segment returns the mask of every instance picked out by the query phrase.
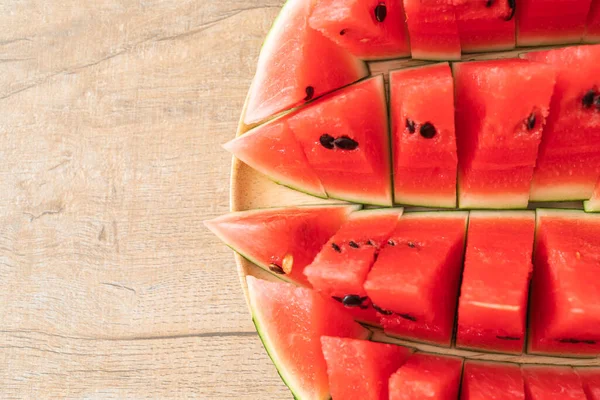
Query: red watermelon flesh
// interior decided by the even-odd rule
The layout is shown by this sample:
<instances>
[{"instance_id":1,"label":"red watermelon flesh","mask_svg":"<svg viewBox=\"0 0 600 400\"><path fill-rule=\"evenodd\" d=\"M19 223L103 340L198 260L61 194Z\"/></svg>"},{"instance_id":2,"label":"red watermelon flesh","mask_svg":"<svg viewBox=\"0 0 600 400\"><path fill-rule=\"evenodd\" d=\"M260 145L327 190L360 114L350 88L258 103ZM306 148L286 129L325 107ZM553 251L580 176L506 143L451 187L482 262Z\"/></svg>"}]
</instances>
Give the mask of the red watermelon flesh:
<instances>
[{"instance_id":1,"label":"red watermelon flesh","mask_svg":"<svg viewBox=\"0 0 600 400\"><path fill-rule=\"evenodd\" d=\"M333 336L366 339L370 332L357 323L331 300L321 297L317 292L310 289L297 287L291 284L267 282L248 275L247 280L249 297L253 320L264 346L282 378L297 399L329 399L329 388L327 374L327 366L322 352L320 340L321 336Z\"/></svg>"},{"instance_id":2,"label":"red watermelon flesh","mask_svg":"<svg viewBox=\"0 0 600 400\"><path fill-rule=\"evenodd\" d=\"M594 191L591 198L588 200L584 202L584 208L586 212L600 212L600 179L599 179L596 184Z\"/></svg>"},{"instance_id":3,"label":"red watermelon flesh","mask_svg":"<svg viewBox=\"0 0 600 400\"><path fill-rule=\"evenodd\" d=\"M459 165L458 182L459 204L460 208L526 208L528 203L530 183L544 124L547 116L555 80L555 70L547 65L515 59L457 63L453 65L456 90L456 125Z\"/></svg>"},{"instance_id":4,"label":"red watermelon flesh","mask_svg":"<svg viewBox=\"0 0 600 400\"><path fill-rule=\"evenodd\" d=\"M230 247L255 264L283 279L299 283L303 285L308 285L308 281L303 273L304 267L310 263L329 239L342 225L347 219L350 213L361 207L358 206L313 206L309 207L298 207L263 209L242 212L230 213L209 221L205 221L206 226ZM285 257L293 266L290 274L281 274Z\"/></svg>"},{"instance_id":5,"label":"red watermelon flesh","mask_svg":"<svg viewBox=\"0 0 600 400\"><path fill-rule=\"evenodd\" d=\"M600 400L600 368L576 368L576 372L579 376L582 382L584 391L586 394L588 400Z\"/></svg>"},{"instance_id":6,"label":"red watermelon flesh","mask_svg":"<svg viewBox=\"0 0 600 400\"><path fill-rule=\"evenodd\" d=\"M471 212L469 218L468 236L460 297L459 302L456 347L520 354L524 349L529 284L532 267L532 258L535 223L535 213L531 211L515 211L511 212Z\"/></svg>"},{"instance_id":7,"label":"red watermelon flesh","mask_svg":"<svg viewBox=\"0 0 600 400\"><path fill-rule=\"evenodd\" d=\"M580 378L571 367L553 366L525 365L522 368L522 372L525 382L525 387L526 395L528 400L586 400L586 396L584 392Z\"/></svg>"},{"instance_id":8,"label":"red watermelon flesh","mask_svg":"<svg viewBox=\"0 0 600 400\"><path fill-rule=\"evenodd\" d=\"M299 110L289 118L288 123L304 150L310 165L317 174L327 193L331 197L360 203L388 206L392 204L391 171L389 156L389 145L386 96L382 74L343 89L314 102L311 106Z\"/></svg>"},{"instance_id":9,"label":"red watermelon flesh","mask_svg":"<svg viewBox=\"0 0 600 400\"><path fill-rule=\"evenodd\" d=\"M309 21L310 27L318 31L331 40L354 55L363 59L376 59L405 57L410 55L410 47L405 19L404 9L402 0L317 0Z\"/></svg>"},{"instance_id":10,"label":"red watermelon flesh","mask_svg":"<svg viewBox=\"0 0 600 400\"><path fill-rule=\"evenodd\" d=\"M398 371L391 376L389 383L390 400L414 400L418 399L441 400L454 400L458 398L463 360L456 357L446 357L429 354L419 353L414 353Z\"/></svg>"},{"instance_id":11,"label":"red watermelon flesh","mask_svg":"<svg viewBox=\"0 0 600 400\"><path fill-rule=\"evenodd\" d=\"M515 0L487 0L483 1L463 0L457 0L455 10L462 51L467 53L474 52L509 50L515 47Z\"/></svg>"},{"instance_id":12,"label":"red watermelon flesh","mask_svg":"<svg viewBox=\"0 0 600 400\"><path fill-rule=\"evenodd\" d=\"M589 199L592 194L596 180L600 174L600 113L597 107L586 100L586 96L594 101L594 94L600 97L600 74L598 74L598 65L600 61L600 45L593 46L577 46L545 51L528 53L524 56L530 60L551 64L558 72L555 88L541 144L531 187L531 201L585 200Z\"/></svg>"},{"instance_id":13,"label":"red watermelon flesh","mask_svg":"<svg viewBox=\"0 0 600 400\"><path fill-rule=\"evenodd\" d=\"M355 319L371 325L378 325L379 321L363 287L365 280L379 250L387 240L394 229L402 212L402 208L396 209L367 210L353 213L348 220L333 237L329 240L310 265L305 268L304 273L312 286L326 296L332 297L343 304Z\"/></svg>"},{"instance_id":14,"label":"red watermelon flesh","mask_svg":"<svg viewBox=\"0 0 600 400\"><path fill-rule=\"evenodd\" d=\"M260 122L280 112L297 106L309 100L358 80L369 73L365 64L307 25L314 1L298 0L288 0L282 9L265 41L258 60L257 71L251 86L243 122L249 125Z\"/></svg>"},{"instance_id":15,"label":"red watermelon flesh","mask_svg":"<svg viewBox=\"0 0 600 400\"><path fill-rule=\"evenodd\" d=\"M456 184L457 162L454 122L454 89L451 71L447 63L424 67L390 71L390 110L392 125L393 161L394 169L394 198L396 203L437 207L455 208L456 204Z\"/></svg>"},{"instance_id":16,"label":"red watermelon flesh","mask_svg":"<svg viewBox=\"0 0 600 400\"><path fill-rule=\"evenodd\" d=\"M364 286L369 297L378 307L378 313L382 324L387 335L446 346L450 346L458 293L458 286L462 265L462 260L468 212L423 212L405 214L381 251L369 274Z\"/></svg>"},{"instance_id":17,"label":"red watermelon flesh","mask_svg":"<svg viewBox=\"0 0 600 400\"><path fill-rule=\"evenodd\" d=\"M584 42L589 43L596 43L600 42L600 0L592 0L591 8L588 15L586 28L586 32L584 36Z\"/></svg>"},{"instance_id":18,"label":"red watermelon flesh","mask_svg":"<svg viewBox=\"0 0 600 400\"><path fill-rule=\"evenodd\" d=\"M410 39L412 57L417 59L434 60L458 60L461 56L461 51L460 40L453 2L452 0L404 0L404 4Z\"/></svg>"},{"instance_id":19,"label":"red watermelon flesh","mask_svg":"<svg viewBox=\"0 0 600 400\"><path fill-rule=\"evenodd\" d=\"M327 363L330 391L333 399L354 400L388 400L388 379L409 357L413 351L405 347L388 344L378 343L361 340L323 336L321 340L324 357Z\"/></svg>"},{"instance_id":20,"label":"red watermelon flesh","mask_svg":"<svg viewBox=\"0 0 600 400\"><path fill-rule=\"evenodd\" d=\"M469 360L464 363L461 392L460 400L525 400L524 383L520 368L519 366L515 364L474 361Z\"/></svg>"},{"instance_id":21,"label":"red watermelon flesh","mask_svg":"<svg viewBox=\"0 0 600 400\"><path fill-rule=\"evenodd\" d=\"M579 43L584 33L586 21L591 0L519 0L516 7L517 27L517 47L570 43Z\"/></svg>"},{"instance_id":22,"label":"red watermelon flesh","mask_svg":"<svg viewBox=\"0 0 600 400\"><path fill-rule=\"evenodd\" d=\"M536 354L553 354L569 356L588 357L600 355L600 282L598 278L598 267L600 263L600 214L589 214L575 210L541 210L537 210L534 262L534 271L532 282L529 325L528 352Z\"/></svg>"}]
</instances>

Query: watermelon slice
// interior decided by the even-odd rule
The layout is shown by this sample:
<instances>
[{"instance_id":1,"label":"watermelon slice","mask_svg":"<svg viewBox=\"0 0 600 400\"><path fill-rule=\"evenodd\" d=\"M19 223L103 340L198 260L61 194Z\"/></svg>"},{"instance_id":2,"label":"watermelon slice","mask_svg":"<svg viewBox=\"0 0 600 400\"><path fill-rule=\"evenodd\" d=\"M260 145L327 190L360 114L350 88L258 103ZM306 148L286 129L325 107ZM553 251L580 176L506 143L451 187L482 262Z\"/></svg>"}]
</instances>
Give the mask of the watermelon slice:
<instances>
[{"instance_id":1,"label":"watermelon slice","mask_svg":"<svg viewBox=\"0 0 600 400\"><path fill-rule=\"evenodd\" d=\"M307 285L308 281L303 273L304 267L310 263L329 239L342 225L351 213L361 206L320 206L262 209L227 214L209 221L205 221L205 225L226 244L251 262L283 279Z\"/></svg>"},{"instance_id":2,"label":"watermelon slice","mask_svg":"<svg viewBox=\"0 0 600 400\"><path fill-rule=\"evenodd\" d=\"M521 47L528 46L535 46L570 43L579 43L584 33L587 15L590 8L591 0L519 0L516 7L517 19L517 46Z\"/></svg>"},{"instance_id":3,"label":"watermelon slice","mask_svg":"<svg viewBox=\"0 0 600 400\"><path fill-rule=\"evenodd\" d=\"M457 347L519 354L523 352L525 333L529 283L532 270L532 258L535 223L535 213L531 211L514 211L512 212L471 212L469 218L468 236L458 313L458 324L456 342Z\"/></svg>"},{"instance_id":4,"label":"watermelon slice","mask_svg":"<svg viewBox=\"0 0 600 400\"><path fill-rule=\"evenodd\" d=\"M369 73L365 64L307 25L314 1L298 0L288 0L282 9L265 41L258 60L257 71L251 86L243 122L249 125L260 122L280 112L297 106L305 102L358 80Z\"/></svg>"},{"instance_id":5,"label":"watermelon slice","mask_svg":"<svg viewBox=\"0 0 600 400\"><path fill-rule=\"evenodd\" d=\"M594 191L591 198L588 200L584 202L584 208L586 212L600 212L600 179L599 179L596 184Z\"/></svg>"},{"instance_id":6,"label":"watermelon slice","mask_svg":"<svg viewBox=\"0 0 600 400\"><path fill-rule=\"evenodd\" d=\"M462 52L467 53L489 51L509 50L515 48L515 20L514 16L516 7L516 0L487 0L483 1L463 0L455 0L455 10Z\"/></svg>"},{"instance_id":7,"label":"watermelon slice","mask_svg":"<svg viewBox=\"0 0 600 400\"><path fill-rule=\"evenodd\" d=\"M326 363L321 349L320 336L335 336L362 339L369 337L369 331L358 324L331 300L321 297L317 292L310 289L297 287L291 284L267 282L248 275L247 279L249 300L254 323L264 346L283 380L297 399L329 399L329 393Z\"/></svg>"},{"instance_id":8,"label":"watermelon slice","mask_svg":"<svg viewBox=\"0 0 600 400\"><path fill-rule=\"evenodd\" d=\"M364 286L369 297L377 306L377 310L386 334L397 337L449 346L451 341L462 262L468 212L418 212L403 215L387 243L381 251L368 276Z\"/></svg>"},{"instance_id":9,"label":"watermelon slice","mask_svg":"<svg viewBox=\"0 0 600 400\"><path fill-rule=\"evenodd\" d=\"M288 124L303 148L310 165L317 174L327 193L331 197L360 203L388 206L392 205L391 174L386 96L382 74L340 90L315 102L309 107L305 107L289 117Z\"/></svg>"},{"instance_id":10,"label":"watermelon slice","mask_svg":"<svg viewBox=\"0 0 600 400\"><path fill-rule=\"evenodd\" d=\"M394 58L410 56L410 47L405 19L404 9L402 0L317 0L314 9L309 21L310 27L318 31L331 40L357 57L369 60L387 58Z\"/></svg>"},{"instance_id":11,"label":"watermelon slice","mask_svg":"<svg viewBox=\"0 0 600 400\"><path fill-rule=\"evenodd\" d=\"M588 400L600 400L600 368L576 368L576 372L579 376L582 382L584 391L585 391Z\"/></svg>"},{"instance_id":12,"label":"watermelon slice","mask_svg":"<svg viewBox=\"0 0 600 400\"><path fill-rule=\"evenodd\" d=\"M522 372L525 382L525 387L526 395L528 400L587 400L579 377L571 367L553 366L525 365L522 368Z\"/></svg>"},{"instance_id":13,"label":"watermelon slice","mask_svg":"<svg viewBox=\"0 0 600 400\"><path fill-rule=\"evenodd\" d=\"M399 208L393 209L368 210L356 212L350 215L348 220L328 242L310 265L305 268L304 273L313 287L326 296L331 297L342 303L357 320L372 325L378 325L379 321L363 286L369 271L374 262L379 250L388 239L394 229L403 210Z\"/></svg>"},{"instance_id":14,"label":"watermelon slice","mask_svg":"<svg viewBox=\"0 0 600 400\"><path fill-rule=\"evenodd\" d=\"M454 10L453 0L404 0L404 4L410 38L411 49L412 57L417 59L432 60L459 60L461 56L460 38Z\"/></svg>"},{"instance_id":15,"label":"watermelon slice","mask_svg":"<svg viewBox=\"0 0 600 400\"><path fill-rule=\"evenodd\" d=\"M464 363L461 392L460 400L525 400L524 383L520 368L519 366L515 364L474 361L469 360Z\"/></svg>"},{"instance_id":16,"label":"watermelon slice","mask_svg":"<svg viewBox=\"0 0 600 400\"><path fill-rule=\"evenodd\" d=\"M396 203L437 207L456 208L456 184L457 162L454 122L454 89L452 75L448 62L425 67L390 71L390 110L393 136L394 196Z\"/></svg>"},{"instance_id":17,"label":"watermelon slice","mask_svg":"<svg viewBox=\"0 0 600 400\"><path fill-rule=\"evenodd\" d=\"M323 353L326 361L329 380L330 391L333 399L356 400L388 400L388 379L409 358L413 351L408 348L389 344L377 343L361 340L323 336L321 340Z\"/></svg>"},{"instance_id":18,"label":"watermelon slice","mask_svg":"<svg viewBox=\"0 0 600 400\"><path fill-rule=\"evenodd\" d=\"M554 354L587 357L600 355L600 282L598 278L598 266L600 262L600 214L589 214L575 210L541 210L537 210L534 262L530 308L528 351L535 354Z\"/></svg>"},{"instance_id":19,"label":"watermelon slice","mask_svg":"<svg viewBox=\"0 0 600 400\"><path fill-rule=\"evenodd\" d=\"M555 71L549 66L516 59L458 63L453 65L456 89L456 125L459 166L458 180L459 206L463 208L527 208L530 183L544 124L547 116L555 80Z\"/></svg>"},{"instance_id":20,"label":"watermelon slice","mask_svg":"<svg viewBox=\"0 0 600 400\"><path fill-rule=\"evenodd\" d=\"M598 74L598 64L600 60L600 45L593 46L578 46L546 51L528 53L524 56L530 60L552 64L558 71L556 84L533 178L530 197L532 201L586 200L591 196L597 179L600 174L600 113L597 106L597 99L600 95L600 74Z\"/></svg>"},{"instance_id":21,"label":"watermelon slice","mask_svg":"<svg viewBox=\"0 0 600 400\"><path fill-rule=\"evenodd\" d=\"M429 354L419 353L414 353L397 372L392 375L389 381L389 386L390 400L412 400L419 399L442 400L454 400L458 398L461 376L463 359L455 357L446 357Z\"/></svg>"},{"instance_id":22,"label":"watermelon slice","mask_svg":"<svg viewBox=\"0 0 600 400\"><path fill-rule=\"evenodd\" d=\"M586 32L584 36L583 41L587 43L596 43L600 42L600 0L592 0L591 8L590 9L587 20Z\"/></svg>"}]
</instances>

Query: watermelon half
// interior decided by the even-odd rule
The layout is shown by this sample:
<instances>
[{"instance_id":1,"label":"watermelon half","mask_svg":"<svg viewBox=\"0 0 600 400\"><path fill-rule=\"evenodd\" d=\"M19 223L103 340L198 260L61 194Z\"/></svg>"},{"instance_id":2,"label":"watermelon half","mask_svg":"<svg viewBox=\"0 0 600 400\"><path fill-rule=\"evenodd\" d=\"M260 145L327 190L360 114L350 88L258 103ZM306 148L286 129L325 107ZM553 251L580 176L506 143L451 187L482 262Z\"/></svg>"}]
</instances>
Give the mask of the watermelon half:
<instances>
[{"instance_id":1,"label":"watermelon half","mask_svg":"<svg viewBox=\"0 0 600 400\"><path fill-rule=\"evenodd\" d=\"M523 365L522 372L525 382L526 400L587 400L580 378L571 367L557 366L529 365Z\"/></svg>"},{"instance_id":2,"label":"watermelon half","mask_svg":"<svg viewBox=\"0 0 600 400\"><path fill-rule=\"evenodd\" d=\"M586 32L584 36L583 41L587 43L596 43L600 42L600 0L592 0L591 7L588 16L586 28Z\"/></svg>"},{"instance_id":3,"label":"watermelon half","mask_svg":"<svg viewBox=\"0 0 600 400\"><path fill-rule=\"evenodd\" d=\"M520 368L517 364L497 363L466 360L464 364L462 380L460 400L525 400L524 383Z\"/></svg>"},{"instance_id":4,"label":"watermelon half","mask_svg":"<svg viewBox=\"0 0 600 400\"><path fill-rule=\"evenodd\" d=\"M462 0L455 0L455 11L462 52L467 53L490 51L496 51L513 49L515 46L515 32L516 28L515 21L516 0L489 0L484 1Z\"/></svg>"}]
</instances>

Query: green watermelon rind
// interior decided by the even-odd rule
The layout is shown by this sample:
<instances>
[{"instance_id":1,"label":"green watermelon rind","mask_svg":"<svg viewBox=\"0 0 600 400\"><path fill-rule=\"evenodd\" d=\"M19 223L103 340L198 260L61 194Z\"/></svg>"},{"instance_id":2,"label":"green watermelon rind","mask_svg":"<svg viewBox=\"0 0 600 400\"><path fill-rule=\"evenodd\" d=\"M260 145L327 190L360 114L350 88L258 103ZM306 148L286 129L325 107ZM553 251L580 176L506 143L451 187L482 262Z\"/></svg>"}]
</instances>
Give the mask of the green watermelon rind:
<instances>
[{"instance_id":1,"label":"green watermelon rind","mask_svg":"<svg viewBox=\"0 0 600 400\"><path fill-rule=\"evenodd\" d=\"M397 214L399 218L403 215L404 211L404 207L396 207L392 208L386 208L366 209L358 210L354 212L350 215L349 220L353 220L365 218L369 218L375 216L382 215L386 215Z\"/></svg>"},{"instance_id":2,"label":"green watermelon rind","mask_svg":"<svg viewBox=\"0 0 600 400\"><path fill-rule=\"evenodd\" d=\"M600 199L595 199L593 200L587 200L583 202L583 205L585 212L589 213L593 213L600 212Z\"/></svg>"}]
</instances>

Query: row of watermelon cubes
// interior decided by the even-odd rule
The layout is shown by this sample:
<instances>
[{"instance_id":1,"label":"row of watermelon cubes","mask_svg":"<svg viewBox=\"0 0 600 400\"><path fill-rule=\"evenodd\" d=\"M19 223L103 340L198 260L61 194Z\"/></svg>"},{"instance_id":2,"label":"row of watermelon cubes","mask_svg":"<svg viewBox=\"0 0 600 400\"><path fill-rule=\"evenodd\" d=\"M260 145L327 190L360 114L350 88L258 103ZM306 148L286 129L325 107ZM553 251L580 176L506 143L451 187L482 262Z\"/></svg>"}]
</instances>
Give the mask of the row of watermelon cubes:
<instances>
[{"instance_id":1,"label":"row of watermelon cubes","mask_svg":"<svg viewBox=\"0 0 600 400\"><path fill-rule=\"evenodd\" d=\"M459 208L526 208L529 201L593 200L586 203L586 210L600 210L600 184L593 193L600 173L600 44L526 53L525 58L455 63L451 67L446 63L392 71L390 75L390 94L391 150L389 137L388 110L383 77L376 76L334 92L248 132L226 144L225 148L245 163L277 182L320 197L338 198L359 203L389 206L393 203L437 207L455 207L458 201Z\"/></svg>"}]
</instances>

